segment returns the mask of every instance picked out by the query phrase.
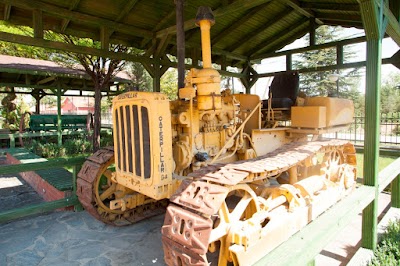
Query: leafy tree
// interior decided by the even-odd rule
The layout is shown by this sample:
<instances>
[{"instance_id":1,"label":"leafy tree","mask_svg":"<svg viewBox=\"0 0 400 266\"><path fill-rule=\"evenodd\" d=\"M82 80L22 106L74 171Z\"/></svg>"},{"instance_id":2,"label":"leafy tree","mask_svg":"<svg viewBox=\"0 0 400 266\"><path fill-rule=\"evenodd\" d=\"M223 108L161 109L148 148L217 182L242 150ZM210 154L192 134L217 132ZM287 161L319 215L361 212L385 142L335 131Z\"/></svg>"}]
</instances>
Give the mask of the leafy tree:
<instances>
[{"instance_id":1,"label":"leafy tree","mask_svg":"<svg viewBox=\"0 0 400 266\"><path fill-rule=\"evenodd\" d=\"M383 83L381 87L381 113L386 113L384 114L395 112L400 112L400 75L398 74L391 73L383 82Z\"/></svg>"},{"instance_id":2,"label":"leafy tree","mask_svg":"<svg viewBox=\"0 0 400 266\"><path fill-rule=\"evenodd\" d=\"M92 55L80 54L66 52L58 54L55 60L67 66L73 67L79 64L83 67L85 71L91 78L94 84L95 100L94 108L93 150L96 151L100 148L101 112L101 102L102 96L101 91L107 87L116 74L124 68L125 62L121 60L102 57ZM66 35L59 36L67 43L75 45L81 45L99 48L101 44L99 42L88 39L77 38ZM126 46L118 44L118 45L110 44L110 51L125 53L128 49Z\"/></svg>"},{"instance_id":3,"label":"leafy tree","mask_svg":"<svg viewBox=\"0 0 400 266\"><path fill-rule=\"evenodd\" d=\"M300 74L300 89L305 92L307 96L319 96L336 95L338 89L340 97L349 98L354 91L354 88L358 82L359 76L359 72L357 68L340 72L340 77L337 83L329 80L329 75L337 74L335 70L304 73ZM294 69L308 68L310 69L323 66L336 65L336 48L327 48L325 49L308 51L299 55L299 60L294 60L293 65ZM338 27L320 26L316 31L316 42L319 44L335 41L339 39L342 33L342 29ZM352 54L351 51L344 51L344 57L351 58ZM306 41L309 41L309 36L306 36Z\"/></svg>"},{"instance_id":4,"label":"leafy tree","mask_svg":"<svg viewBox=\"0 0 400 266\"><path fill-rule=\"evenodd\" d=\"M164 74L161 78L160 82L161 84L161 92L167 95L170 100L174 100L177 99L177 93L178 89L177 86L178 74L176 69L169 68Z\"/></svg>"},{"instance_id":5,"label":"leafy tree","mask_svg":"<svg viewBox=\"0 0 400 266\"><path fill-rule=\"evenodd\" d=\"M26 45L19 44L0 41L0 54L28 58L47 60L51 57L52 52L49 50L43 48ZM15 26L1 20L0 25L0 31L9 33L22 35L33 36L33 30L28 27L19 26Z\"/></svg>"}]
</instances>

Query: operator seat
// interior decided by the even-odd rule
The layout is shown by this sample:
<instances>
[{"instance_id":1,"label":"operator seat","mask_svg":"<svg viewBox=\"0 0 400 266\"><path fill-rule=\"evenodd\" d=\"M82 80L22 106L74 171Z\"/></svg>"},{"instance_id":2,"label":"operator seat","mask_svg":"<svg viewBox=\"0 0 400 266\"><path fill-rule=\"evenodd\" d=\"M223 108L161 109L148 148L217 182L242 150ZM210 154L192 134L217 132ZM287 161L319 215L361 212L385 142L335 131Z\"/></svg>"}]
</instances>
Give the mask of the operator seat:
<instances>
[{"instance_id":1,"label":"operator seat","mask_svg":"<svg viewBox=\"0 0 400 266\"><path fill-rule=\"evenodd\" d=\"M275 75L273 80L270 86L270 98L272 96L272 102L271 100L272 109L281 108L290 110L291 106L295 105L299 90L299 76L298 72L282 72L284 73L279 73ZM263 100L263 108L268 108L268 100Z\"/></svg>"}]
</instances>

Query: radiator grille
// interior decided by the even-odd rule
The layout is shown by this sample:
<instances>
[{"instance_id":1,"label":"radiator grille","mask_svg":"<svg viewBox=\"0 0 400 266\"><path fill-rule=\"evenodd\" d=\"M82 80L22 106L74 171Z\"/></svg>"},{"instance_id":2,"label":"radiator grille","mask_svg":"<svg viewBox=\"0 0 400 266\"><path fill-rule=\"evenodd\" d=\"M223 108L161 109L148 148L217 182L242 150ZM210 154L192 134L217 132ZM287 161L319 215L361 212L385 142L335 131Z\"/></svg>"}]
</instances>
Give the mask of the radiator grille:
<instances>
[{"instance_id":1,"label":"radiator grille","mask_svg":"<svg viewBox=\"0 0 400 266\"><path fill-rule=\"evenodd\" d=\"M124 105L126 106L121 106L115 109L115 120L116 122L115 129L117 141L117 166L119 170L126 172L132 173L139 177L147 179L151 177L150 131L148 110L145 106L131 105Z\"/></svg>"}]
</instances>

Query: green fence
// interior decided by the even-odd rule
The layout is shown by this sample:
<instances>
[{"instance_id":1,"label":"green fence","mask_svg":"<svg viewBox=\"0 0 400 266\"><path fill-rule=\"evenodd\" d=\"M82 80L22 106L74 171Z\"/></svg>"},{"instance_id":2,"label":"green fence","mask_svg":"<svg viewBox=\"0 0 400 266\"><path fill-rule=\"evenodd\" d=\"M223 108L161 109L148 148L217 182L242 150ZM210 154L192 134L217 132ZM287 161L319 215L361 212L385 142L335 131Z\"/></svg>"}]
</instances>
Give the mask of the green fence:
<instances>
[{"instance_id":1,"label":"green fence","mask_svg":"<svg viewBox=\"0 0 400 266\"><path fill-rule=\"evenodd\" d=\"M39 170L56 168L69 166L72 167L73 191L72 196L63 199L31 205L21 208L11 210L0 213L0 223L23 217L30 215L37 214L50 211L61 208L73 206L77 209L81 209L79 201L76 195L76 179L78 171L80 167L86 159L85 157L76 157L68 159L61 158L43 162L31 163L8 165L0 166L0 172L3 174L8 174L31 171L35 171Z\"/></svg>"}]
</instances>

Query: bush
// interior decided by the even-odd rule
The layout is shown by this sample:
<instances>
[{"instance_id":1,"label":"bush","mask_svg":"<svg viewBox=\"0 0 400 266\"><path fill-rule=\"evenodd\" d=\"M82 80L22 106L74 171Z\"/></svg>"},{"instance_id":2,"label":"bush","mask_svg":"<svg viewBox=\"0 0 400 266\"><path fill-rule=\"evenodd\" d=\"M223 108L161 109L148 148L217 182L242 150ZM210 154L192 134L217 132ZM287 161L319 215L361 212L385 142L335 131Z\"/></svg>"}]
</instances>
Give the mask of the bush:
<instances>
[{"instance_id":1,"label":"bush","mask_svg":"<svg viewBox=\"0 0 400 266\"><path fill-rule=\"evenodd\" d=\"M80 155L85 154L92 153L92 142L88 138L86 134L83 134L79 136L63 136L63 143L62 147L58 147L57 142L57 137L48 137L35 140L32 140L31 143L26 145L26 148L32 152L42 157L47 158L51 158L69 156ZM101 133L101 147L113 146L113 137L111 132L103 131Z\"/></svg>"},{"instance_id":2,"label":"bush","mask_svg":"<svg viewBox=\"0 0 400 266\"><path fill-rule=\"evenodd\" d=\"M368 265L376 266L380 265L391 266L396 266L400 265L400 219L395 222L390 222L386 230L385 234L382 239L374 253L374 257Z\"/></svg>"},{"instance_id":3,"label":"bush","mask_svg":"<svg viewBox=\"0 0 400 266\"><path fill-rule=\"evenodd\" d=\"M111 132L107 131L101 131L100 138L100 146L103 147L109 146L113 146L113 136Z\"/></svg>"},{"instance_id":4,"label":"bush","mask_svg":"<svg viewBox=\"0 0 400 266\"><path fill-rule=\"evenodd\" d=\"M91 152L92 148L92 144L85 138L75 138L66 140L65 141L63 145L65 147L67 155L73 155L82 153L86 153Z\"/></svg>"},{"instance_id":5,"label":"bush","mask_svg":"<svg viewBox=\"0 0 400 266\"><path fill-rule=\"evenodd\" d=\"M32 140L31 144L26 147L27 149L40 156L46 158L51 158L62 157L67 155L66 150L64 147L58 147L58 145L54 143L42 143L38 141L34 140Z\"/></svg>"}]
</instances>

